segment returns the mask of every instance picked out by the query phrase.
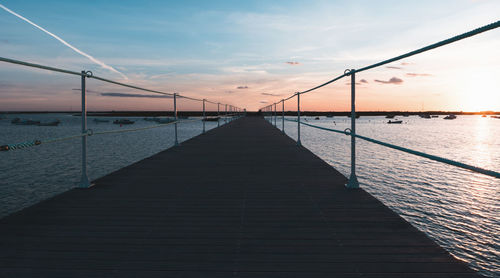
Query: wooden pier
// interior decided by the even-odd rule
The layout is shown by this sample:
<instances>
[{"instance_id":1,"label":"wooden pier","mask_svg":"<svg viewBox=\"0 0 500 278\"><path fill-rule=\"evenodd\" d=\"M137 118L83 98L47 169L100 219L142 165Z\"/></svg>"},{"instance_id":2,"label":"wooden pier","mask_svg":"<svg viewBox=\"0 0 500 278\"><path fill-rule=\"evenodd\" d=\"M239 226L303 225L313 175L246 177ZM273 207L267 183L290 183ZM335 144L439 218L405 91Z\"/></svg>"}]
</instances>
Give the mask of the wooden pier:
<instances>
[{"instance_id":1,"label":"wooden pier","mask_svg":"<svg viewBox=\"0 0 500 278\"><path fill-rule=\"evenodd\" d=\"M246 117L234 121L99 179L92 188L71 190L0 220L0 277L287 277L478 277L478 275L364 190L347 190L344 186L346 178L333 168L259 117Z\"/></svg>"}]
</instances>

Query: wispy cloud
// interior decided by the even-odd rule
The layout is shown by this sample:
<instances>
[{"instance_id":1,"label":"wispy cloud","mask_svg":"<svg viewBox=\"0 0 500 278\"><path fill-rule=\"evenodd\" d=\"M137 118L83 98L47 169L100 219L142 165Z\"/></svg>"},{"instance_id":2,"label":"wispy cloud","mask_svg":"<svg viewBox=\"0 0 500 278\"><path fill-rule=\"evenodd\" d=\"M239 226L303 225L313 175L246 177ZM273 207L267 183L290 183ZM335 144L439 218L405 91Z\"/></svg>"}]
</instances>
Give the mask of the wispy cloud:
<instances>
[{"instance_id":1,"label":"wispy cloud","mask_svg":"<svg viewBox=\"0 0 500 278\"><path fill-rule=\"evenodd\" d=\"M261 93L261 95L270 96L280 96L283 94L279 94L267 93Z\"/></svg>"},{"instance_id":2,"label":"wispy cloud","mask_svg":"<svg viewBox=\"0 0 500 278\"><path fill-rule=\"evenodd\" d=\"M238 86L237 89L248 89L249 87L245 85L246 86Z\"/></svg>"},{"instance_id":3,"label":"wispy cloud","mask_svg":"<svg viewBox=\"0 0 500 278\"><path fill-rule=\"evenodd\" d=\"M426 76L432 76L431 74L423 73L406 73L406 75L411 77Z\"/></svg>"},{"instance_id":4,"label":"wispy cloud","mask_svg":"<svg viewBox=\"0 0 500 278\"><path fill-rule=\"evenodd\" d=\"M386 66L386 68L392 69L396 69L400 70L404 68L400 67L394 66Z\"/></svg>"},{"instance_id":5,"label":"wispy cloud","mask_svg":"<svg viewBox=\"0 0 500 278\"><path fill-rule=\"evenodd\" d=\"M399 78L395 77L390 78L388 81L382 80L375 80L373 81L378 82L384 84L395 84L399 85L399 84L403 83L403 80Z\"/></svg>"},{"instance_id":6,"label":"wispy cloud","mask_svg":"<svg viewBox=\"0 0 500 278\"><path fill-rule=\"evenodd\" d=\"M4 6L5 5L0 4L0 8L4 9L6 11L11 14L28 23L42 31L51 36L60 42L76 52L81 55L87 58L93 62L101 66L102 68L107 69L122 76L125 79L129 79L125 75L112 67L97 59L75 47L64 40L58 36L54 34L24 17L11 10Z\"/></svg>"},{"instance_id":7,"label":"wispy cloud","mask_svg":"<svg viewBox=\"0 0 500 278\"><path fill-rule=\"evenodd\" d=\"M360 82L363 83L367 83L369 82L365 79L361 79Z\"/></svg>"},{"instance_id":8,"label":"wispy cloud","mask_svg":"<svg viewBox=\"0 0 500 278\"><path fill-rule=\"evenodd\" d=\"M262 100L258 102L264 104L267 103L269 102L267 100Z\"/></svg>"},{"instance_id":9,"label":"wispy cloud","mask_svg":"<svg viewBox=\"0 0 500 278\"><path fill-rule=\"evenodd\" d=\"M288 61L284 63L287 63L285 64L294 65L299 65L300 63L296 61Z\"/></svg>"}]
</instances>

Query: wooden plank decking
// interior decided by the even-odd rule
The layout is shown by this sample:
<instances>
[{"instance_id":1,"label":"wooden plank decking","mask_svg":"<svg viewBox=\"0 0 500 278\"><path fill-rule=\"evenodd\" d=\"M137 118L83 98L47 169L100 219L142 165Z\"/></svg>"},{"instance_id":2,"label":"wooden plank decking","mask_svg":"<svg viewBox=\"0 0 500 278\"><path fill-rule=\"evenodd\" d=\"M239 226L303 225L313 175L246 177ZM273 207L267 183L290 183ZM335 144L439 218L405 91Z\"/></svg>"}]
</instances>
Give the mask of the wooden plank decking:
<instances>
[{"instance_id":1,"label":"wooden plank decking","mask_svg":"<svg viewBox=\"0 0 500 278\"><path fill-rule=\"evenodd\" d=\"M0 220L0 277L296 277L478 277L465 264L455 259L431 240L363 190L348 190L344 188L345 177L306 149L297 146L294 142L261 118L248 116L185 142L179 147L172 148L99 179L91 189L74 189Z\"/></svg>"}]
</instances>

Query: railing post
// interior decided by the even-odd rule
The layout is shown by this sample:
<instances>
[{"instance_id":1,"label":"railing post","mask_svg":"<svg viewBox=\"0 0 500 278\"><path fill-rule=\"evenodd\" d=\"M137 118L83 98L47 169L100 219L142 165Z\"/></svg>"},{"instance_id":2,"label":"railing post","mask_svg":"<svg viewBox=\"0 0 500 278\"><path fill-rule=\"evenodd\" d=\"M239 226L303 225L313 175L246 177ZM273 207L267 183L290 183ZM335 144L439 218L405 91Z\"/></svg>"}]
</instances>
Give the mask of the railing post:
<instances>
[{"instance_id":1,"label":"railing post","mask_svg":"<svg viewBox=\"0 0 500 278\"><path fill-rule=\"evenodd\" d=\"M179 145L178 140L178 134L177 119L178 121L177 110L176 101L177 93L174 93L174 109L175 131L175 140L174 145L177 146Z\"/></svg>"},{"instance_id":2,"label":"railing post","mask_svg":"<svg viewBox=\"0 0 500 278\"><path fill-rule=\"evenodd\" d=\"M216 126L220 127L220 115L219 117L220 113L220 103L217 103L217 119L218 125Z\"/></svg>"},{"instance_id":3,"label":"railing post","mask_svg":"<svg viewBox=\"0 0 500 278\"><path fill-rule=\"evenodd\" d=\"M301 146L300 133L300 124L301 126L300 119L300 92L297 92L297 120L298 124L297 129L298 133L297 138L297 145L300 146Z\"/></svg>"},{"instance_id":4,"label":"railing post","mask_svg":"<svg viewBox=\"0 0 500 278\"><path fill-rule=\"evenodd\" d=\"M282 100L282 132L285 133L284 128L284 124L285 120L284 115L284 100Z\"/></svg>"},{"instance_id":5,"label":"railing post","mask_svg":"<svg viewBox=\"0 0 500 278\"><path fill-rule=\"evenodd\" d=\"M82 169L81 178L79 186L81 188L87 188L91 186L87 173L87 121L86 98L86 80L87 72L83 71L81 73L81 107L82 105L81 114L81 130L82 134L86 134L82 138Z\"/></svg>"},{"instance_id":6,"label":"railing post","mask_svg":"<svg viewBox=\"0 0 500 278\"><path fill-rule=\"evenodd\" d=\"M227 110L228 112L227 107L229 105L225 104L225 124L227 124L227 113L228 115Z\"/></svg>"},{"instance_id":7,"label":"railing post","mask_svg":"<svg viewBox=\"0 0 500 278\"><path fill-rule=\"evenodd\" d=\"M276 107L277 103L274 103L274 126L277 127L277 112Z\"/></svg>"},{"instance_id":8,"label":"railing post","mask_svg":"<svg viewBox=\"0 0 500 278\"><path fill-rule=\"evenodd\" d=\"M205 111L205 101L207 100L203 99L203 122L202 120L203 124L203 133L205 133L205 122L206 118Z\"/></svg>"},{"instance_id":9,"label":"railing post","mask_svg":"<svg viewBox=\"0 0 500 278\"><path fill-rule=\"evenodd\" d=\"M355 123L356 123L355 99L355 70L351 68L350 72L351 78L351 129L350 133L351 137L351 171L348 183L347 182L346 187L352 189L359 188L359 183L357 179L356 172L356 163L355 165L356 157L356 148L355 150L356 145L355 141L356 137Z\"/></svg>"}]
</instances>

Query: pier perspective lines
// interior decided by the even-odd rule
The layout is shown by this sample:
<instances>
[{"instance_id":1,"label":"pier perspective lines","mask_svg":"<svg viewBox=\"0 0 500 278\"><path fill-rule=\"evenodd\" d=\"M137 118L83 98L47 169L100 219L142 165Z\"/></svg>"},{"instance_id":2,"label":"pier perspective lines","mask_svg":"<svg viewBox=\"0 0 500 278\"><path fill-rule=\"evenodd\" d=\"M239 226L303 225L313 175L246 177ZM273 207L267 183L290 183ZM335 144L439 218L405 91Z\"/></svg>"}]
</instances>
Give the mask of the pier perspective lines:
<instances>
[{"instance_id":1,"label":"pier perspective lines","mask_svg":"<svg viewBox=\"0 0 500 278\"><path fill-rule=\"evenodd\" d=\"M221 120L224 124L244 115L245 109L230 104L211 101L206 99L202 99L176 93L171 93L163 91L150 89L108 79L97 76L90 71L84 71L78 72L60 68L0 57L0 62L8 63L28 67L66 74L80 76L81 80L81 115L81 133L54 138L36 139L23 142L0 145L0 151L18 150L38 146L44 144L60 142L78 138L82 138L82 175L80 183L80 187L86 188L90 186L91 184L87 174L87 138L90 136L132 132L140 131L164 127L174 125L174 146L179 145L178 132L178 124L199 121L202 123L202 132L206 132L206 121L217 121L217 126L220 126ZM87 127L87 96L86 79L93 79L131 89L167 96L173 100L173 119L167 119L168 122L144 127L127 129L121 129L95 132ZM179 99L183 99L200 102L202 103L202 117L199 119L183 120L179 120L177 101ZM206 107L207 102L208 103L217 105L216 117L211 119L207 118ZM225 110L220 110L222 106ZM121 126L123 123L117 122ZM129 124L125 121L124 124Z\"/></svg>"},{"instance_id":2,"label":"pier perspective lines","mask_svg":"<svg viewBox=\"0 0 500 278\"><path fill-rule=\"evenodd\" d=\"M284 121L290 119L285 119L285 102L297 96L297 119L292 121L297 122L297 144L301 145L300 134L300 126L302 125L338 133L342 133L351 137L351 171L349 181L346 185L349 188L358 188L359 184L356 174L356 138L360 139L386 147L401 151L443 163L500 179L500 173L449 159L402 147L364 136L356 134L356 109L355 105L356 87L356 73L365 71L425 52L471 37L478 35L484 32L490 31L500 27L500 20L495 22L461 34L395 57L357 69L346 69L343 74L315 87L303 91L297 92L279 101L261 108L261 110L267 116L269 121L277 127L277 119L278 115L277 106L281 102L282 111L281 115L282 123L282 130L284 133ZM301 121L300 95L308 93L345 78L350 76L351 96L351 109L350 113L351 123L351 127L343 131L331 129L305 123Z\"/></svg>"}]
</instances>

